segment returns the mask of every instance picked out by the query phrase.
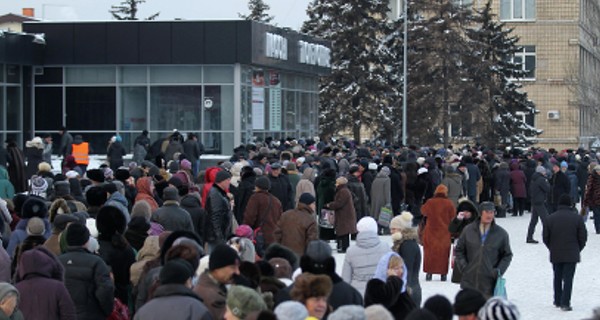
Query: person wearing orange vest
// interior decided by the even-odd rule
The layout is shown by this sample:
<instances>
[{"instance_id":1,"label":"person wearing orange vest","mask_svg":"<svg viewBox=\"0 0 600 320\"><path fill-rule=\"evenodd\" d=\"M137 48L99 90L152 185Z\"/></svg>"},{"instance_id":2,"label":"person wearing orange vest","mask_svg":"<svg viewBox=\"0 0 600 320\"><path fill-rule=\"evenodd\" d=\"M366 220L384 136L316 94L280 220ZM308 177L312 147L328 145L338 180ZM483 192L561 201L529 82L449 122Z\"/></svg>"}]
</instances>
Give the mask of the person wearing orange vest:
<instances>
[{"instance_id":1,"label":"person wearing orange vest","mask_svg":"<svg viewBox=\"0 0 600 320\"><path fill-rule=\"evenodd\" d=\"M89 163L89 155L91 151L91 148L88 142L84 142L81 135L75 135L71 148L72 152L71 155L75 158L75 162L77 166L81 168L82 172L86 172L87 167Z\"/></svg>"}]
</instances>

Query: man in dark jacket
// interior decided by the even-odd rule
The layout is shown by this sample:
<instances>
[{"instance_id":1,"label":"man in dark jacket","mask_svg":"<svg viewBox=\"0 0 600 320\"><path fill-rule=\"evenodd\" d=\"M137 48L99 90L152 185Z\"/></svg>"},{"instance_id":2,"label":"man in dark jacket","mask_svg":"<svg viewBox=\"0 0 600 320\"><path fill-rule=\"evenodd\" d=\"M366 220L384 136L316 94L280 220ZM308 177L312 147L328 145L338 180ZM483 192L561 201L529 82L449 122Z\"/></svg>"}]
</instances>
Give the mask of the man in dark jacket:
<instances>
[{"instance_id":1,"label":"man in dark jacket","mask_svg":"<svg viewBox=\"0 0 600 320\"><path fill-rule=\"evenodd\" d=\"M286 175L281 173L281 164L278 162L276 162L271 165L272 170L268 177L271 183L271 192L274 196L278 198L281 203L283 211L293 209L294 197L291 184L288 179Z\"/></svg>"},{"instance_id":2,"label":"man in dark jacket","mask_svg":"<svg viewBox=\"0 0 600 320\"><path fill-rule=\"evenodd\" d=\"M508 233L501 227L496 224L494 220L495 214L495 205L491 202L483 202L480 206L480 212L481 216L474 222L465 227L462 232L455 250L456 255L455 262L455 266L462 273L461 288L472 288L478 290L488 298L492 296L497 277L505 273L511 262L513 256L510 244Z\"/></svg>"},{"instance_id":3,"label":"man in dark jacket","mask_svg":"<svg viewBox=\"0 0 600 320\"><path fill-rule=\"evenodd\" d=\"M466 187L469 200L474 203L478 203L477 184L481 177L481 173L479 169L473 162L473 158L470 156L465 156L463 160L466 165L467 170L468 174L467 187Z\"/></svg>"},{"instance_id":4,"label":"man in dark jacket","mask_svg":"<svg viewBox=\"0 0 600 320\"><path fill-rule=\"evenodd\" d=\"M315 197L308 193L303 193L299 198L297 208L293 210L289 210L283 213L277 224L277 228L274 235L277 242L290 249L299 256L302 256L308 244L312 241L318 238L317 226L315 221L314 214L316 207Z\"/></svg>"},{"instance_id":5,"label":"man in dark jacket","mask_svg":"<svg viewBox=\"0 0 600 320\"><path fill-rule=\"evenodd\" d=\"M90 237L88 229L84 226L77 223L72 223L66 230L66 240L68 247L67 251L58 257L65 270L65 284L75 304L78 319L93 319L104 320L110 315L113 309L114 290L114 286L110 276L109 270L102 258L89 252L86 247Z\"/></svg>"},{"instance_id":6,"label":"man in dark jacket","mask_svg":"<svg viewBox=\"0 0 600 320\"><path fill-rule=\"evenodd\" d=\"M179 202L178 191L175 187L169 186L163 190L163 206L157 209L152 216L152 220L163 226L166 231L177 231L181 230L195 232L192 220L190 214L185 210L180 207Z\"/></svg>"},{"instance_id":7,"label":"man in dark jacket","mask_svg":"<svg viewBox=\"0 0 600 320\"><path fill-rule=\"evenodd\" d=\"M532 238L539 218L542 222L543 225L548 215L548 211L546 205L547 196L551 189L551 187L546 177L546 169L542 166L537 166L536 171L532 176L529 192L531 199L532 212L528 230L526 242L535 244L540 243Z\"/></svg>"},{"instance_id":8,"label":"man in dark jacket","mask_svg":"<svg viewBox=\"0 0 600 320\"><path fill-rule=\"evenodd\" d=\"M569 194L562 194L558 203L558 210L547 218L546 222L543 229L543 241L550 251L550 260L553 266L554 276L554 305L564 311L571 311L572 309L570 302L574 275L575 274L576 264L580 262L580 253L585 246L587 239L587 231L582 218L573 207Z\"/></svg>"},{"instance_id":9,"label":"man in dark jacket","mask_svg":"<svg viewBox=\"0 0 600 320\"><path fill-rule=\"evenodd\" d=\"M187 140L183 144L183 148L185 154L192 164L192 171L195 178L198 173L200 162L200 157L203 151L200 147L202 145L198 141L198 139L196 135L192 133L188 133Z\"/></svg>"},{"instance_id":10,"label":"man in dark jacket","mask_svg":"<svg viewBox=\"0 0 600 320\"><path fill-rule=\"evenodd\" d=\"M59 149L59 155L66 157L66 156L71 154L71 146L73 142L73 137L68 131L66 127L62 127L59 131L59 133L61 137Z\"/></svg>"},{"instance_id":11,"label":"man in dark jacket","mask_svg":"<svg viewBox=\"0 0 600 320\"><path fill-rule=\"evenodd\" d=\"M552 166L553 175L550 180L551 187L551 191L548 195L549 197L548 202L549 208L549 212L556 212L558 205L558 201L561 195L570 193L570 184L569 179L566 174L562 171L558 162L554 162Z\"/></svg>"},{"instance_id":12,"label":"man in dark jacket","mask_svg":"<svg viewBox=\"0 0 600 320\"><path fill-rule=\"evenodd\" d=\"M206 200L205 209L207 213L204 232L205 240L208 244L209 254L212 250L217 245L225 242L231 230L230 226L231 222L231 199L229 196L227 191L229 187L231 179L231 175L226 170L221 170L216 175L214 183L207 196Z\"/></svg>"}]
</instances>

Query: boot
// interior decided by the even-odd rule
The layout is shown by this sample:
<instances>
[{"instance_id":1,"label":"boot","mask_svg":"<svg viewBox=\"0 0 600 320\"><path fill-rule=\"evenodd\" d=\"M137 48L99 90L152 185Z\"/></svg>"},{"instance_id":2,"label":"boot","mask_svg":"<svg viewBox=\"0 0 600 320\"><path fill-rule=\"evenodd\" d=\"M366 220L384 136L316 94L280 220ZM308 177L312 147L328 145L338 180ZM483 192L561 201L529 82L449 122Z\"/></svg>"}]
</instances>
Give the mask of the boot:
<instances>
[{"instance_id":1,"label":"boot","mask_svg":"<svg viewBox=\"0 0 600 320\"><path fill-rule=\"evenodd\" d=\"M441 276L441 281L443 282L447 281L447 276L448 275L444 274L442 275Z\"/></svg>"},{"instance_id":2,"label":"boot","mask_svg":"<svg viewBox=\"0 0 600 320\"><path fill-rule=\"evenodd\" d=\"M426 275L426 281L431 281L432 279L432 274L428 273Z\"/></svg>"}]
</instances>

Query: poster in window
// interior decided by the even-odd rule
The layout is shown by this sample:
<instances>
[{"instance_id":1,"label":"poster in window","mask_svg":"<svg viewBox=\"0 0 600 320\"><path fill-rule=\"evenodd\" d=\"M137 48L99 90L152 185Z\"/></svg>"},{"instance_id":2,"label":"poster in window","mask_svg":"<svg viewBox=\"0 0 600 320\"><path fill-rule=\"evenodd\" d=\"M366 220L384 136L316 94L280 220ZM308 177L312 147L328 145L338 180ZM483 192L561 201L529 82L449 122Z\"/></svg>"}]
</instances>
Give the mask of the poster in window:
<instances>
[{"instance_id":1,"label":"poster in window","mask_svg":"<svg viewBox=\"0 0 600 320\"><path fill-rule=\"evenodd\" d=\"M269 107L270 113L270 131L281 131L282 115L282 98L281 85L280 81L279 72L271 70L269 73L270 83Z\"/></svg>"}]
</instances>

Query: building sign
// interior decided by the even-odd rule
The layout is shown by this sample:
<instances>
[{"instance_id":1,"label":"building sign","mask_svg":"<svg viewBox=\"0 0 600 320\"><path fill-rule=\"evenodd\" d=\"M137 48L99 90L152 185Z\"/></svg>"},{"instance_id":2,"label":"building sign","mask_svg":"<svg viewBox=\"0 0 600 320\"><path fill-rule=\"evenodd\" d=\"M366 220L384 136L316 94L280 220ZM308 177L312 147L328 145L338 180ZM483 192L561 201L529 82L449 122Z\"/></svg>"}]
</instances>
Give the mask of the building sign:
<instances>
[{"instance_id":1,"label":"building sign","mask_svg":"<svg viewBox=\"0 0 600 320\"><path fill-rule=\"evenodd\" d=\"M265 130L265 89L264 72L261 70L253 70L252 87L252 130Z\"/></svg>"},{"instance_id":2,"label":"building sign","mask_svg":"<svg viewBox=\"0 0 600 320\"><path fill-rule=\"evenodd\" d=\"M270 117L269 126L271 131L281 131L282 115L282 99L281 84L279 78L279 72L272 70L269 72L270 84L269 105Z\"/></svg>"},{"instance_id":3,"label":"building sign","mask_svg":"<svg viewBox=\"0 0 600 320\"><path fill-rule=\"evenodd\" d=\"M280 35L275 34L266 32L266 56L272 58L280 60L288 60L288 43L286 38Z\"/></svg>"},{"instance_id":4,"label":"building sign","mask_svg":"<svg viewBox=\"0 0 600 320\"><path fill-rule=\"evenodd\" d=\"M299 53L299 62L303 64L307 64L322 67L330 67L330 49L323 45L311 43L304 41L298 41Z\"/></svg>"}]
</instances>

